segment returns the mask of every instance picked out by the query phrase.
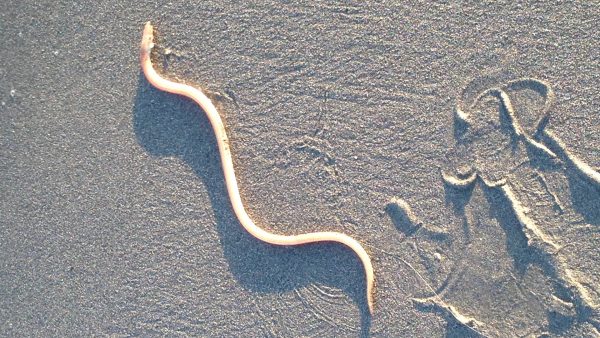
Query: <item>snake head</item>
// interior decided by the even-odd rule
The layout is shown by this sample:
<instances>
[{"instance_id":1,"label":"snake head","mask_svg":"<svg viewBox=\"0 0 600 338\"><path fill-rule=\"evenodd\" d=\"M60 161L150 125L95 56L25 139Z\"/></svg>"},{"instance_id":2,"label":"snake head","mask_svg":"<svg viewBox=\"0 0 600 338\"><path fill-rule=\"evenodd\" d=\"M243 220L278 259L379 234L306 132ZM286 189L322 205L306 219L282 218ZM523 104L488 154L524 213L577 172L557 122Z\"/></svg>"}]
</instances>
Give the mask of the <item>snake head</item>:
<instances>
[{"instance_id":1,"label":"snake head","mask_svg":"<svg viewBox=\"0 0 600 338\"><path fill-rule=\"evenodd\" d=\"M145 25L143 32L143 34L141 44L141 49L142 57L145 56L149 56L150 53L154 45L153 27L149 20Z\"/></svg>"}]
</instances>

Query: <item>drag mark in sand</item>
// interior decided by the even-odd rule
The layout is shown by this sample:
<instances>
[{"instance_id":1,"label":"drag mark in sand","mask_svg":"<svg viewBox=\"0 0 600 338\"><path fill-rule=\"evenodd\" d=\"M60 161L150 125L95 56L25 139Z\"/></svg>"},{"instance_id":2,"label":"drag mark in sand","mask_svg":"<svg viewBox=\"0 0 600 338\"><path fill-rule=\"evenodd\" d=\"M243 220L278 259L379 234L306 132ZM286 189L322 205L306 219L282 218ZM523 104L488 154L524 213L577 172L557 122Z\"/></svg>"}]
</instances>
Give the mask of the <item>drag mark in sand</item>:
<instances>
[{"instance_id":1,"label":"drag mark in sand","mask_svg":"<svg viewBox=\"0 0 600 338\"><path fill-rule=\"evenodd\" d=\"M553 132L546 128L549 121L549 115L550 107L556 99L555 95L549 83L535 78L520 78L486 90L477 95L470 104L465 104L462 97L458 98L455 110L455 121L467 127L471 124L469 112L475 107L480 100L487 96L492 96L498 98L509 121L512 130L516 137L532 149L542 153L553 159L560 158L579 175L597 188L600 188L600 173L571 153L561 139ZM521 126L510 98L506 91L522 88L530 88L540 93L545 100L541 115L535 123L535 130L531 136ZM443 174L444 181L448 184L458 188L462 184L471 185L466 181L454 180ZM542 143L542 140L547 142L548 146Z\"/></svg>"},{"instance_id":2,"label":"drag mark in sand","mask_svg":"<svg viewBox=\"0 0 600 338\"><path fill-rule=\"evenodd\" d=\"M455 307L436 297L430 297L432 298L423 299L413 298L412 300L414 304L424 309L441 313L443 315L448 319L452 320L474 332L479 337L485 337L484 330L485 324L471 317L464 315L457 309Z\"/></svg>"},{"instance_id":3,"label":"drag mark in sand","mask_svg":"<svg viewBox=\"0 0 600 338\"><path fill-rule=\"evenodd\" d=\"M547 155L551 158L556 158L556 154L541 143L537 141L530 135L524 131L517 117L509 96L503 89L498 88L494 88L482 93L481 98L487 95L489 95L496 97L500 100L511 126L513 132L517 138L524 141L526 145L531 147ZM538 123L536 130L544 126L547 119L543 117Z\"/></svg>"},{"instance_id":4,"label":"drag mark in sand","mask_svg":"<svg viewBox=\"0 0 600 338\"><path fill-rule=\"evenodd\" d=\"M544 252L553 253L560 249L560 246L556 244L542 232L532 219L527 216L527 210L516 197L506 179L501 180L501 182L488 182L483 177L479 177L485 186L491 189L499 189L509 205L514 215L521 226L521 230L530 246L539 246ZM549 247L549 250L544 248Z\"/></svg>"},{"instance_id":5,"label":"drag mark in sand","mask_svg":"<svg viewBox=\"0 0 600 338\"><path fill-rule=\"evenodd\" d=\"M535 177L542 186L545 191L552 199L555 209L561 214L565 213L564 212L564 208L561 203L557 195L552 191L551 190L543 174L536 171L535 176Z\"/></svg>"},{"instance_id":6,"label":"drag mark in sand","mask_svg":"<svg viewBox=\"0 0 600 338\"><path fill-rule=\"evenodd\" d=\"M548 83L532 78L523 78L493 86L468 97L466 89L458 100L455 112L455 126L460 127L460 134L456 134L459 139L471 125L469 112L473 111L479 101L489 96L498 100L501 109L500 113L505 117L510 131L513 135L513 141L523 142L528 149L555 163L563 162L566 170L571 170L594 187L600 188L600 173L571 153L557 135L548 128L550 107L555 99L554 93ZM559 245L552 236L547 235L529 215L530 211L520 202L511 184L512 177L502 177L493 181L480 171L486 168L475 168L475 173L470 176L464 174L454 177L442 171L442 178L446 186L464 190L470 189L478 178L487 191L495 191L496 198L490 197L489 201L502 204L501 209L508 210L518 225L518 230L526 240L528 251L532 258L548 268L546 273L554 280L557 294L552 296L555 301L575 312L568 315L591 324L595 330L599 331L600 323L597 319L600 313L600 309L591 288L587 288L588 281L578 278L577 270L572 270L561 251L569 245ZM517 89L532 89L545 98L541 113L530 131L523 128L508 91ZM552 192L543 174L538 171L540 167L533 166L534 176L548 195L552 198L555 209L562 215L565 211L557 195ZM441 304L440 308L452 315L453 309ZM529 154L530 159L523 163L533 163ZM458 320L459 316L453 316Z\"/></svg>"},{"instance_id":7,"label":"drag mark in sand","mask_svg":"<svg viewBox=\"0 0 600 338\"><path fill-rule=\"evenodd\" d=\"M545 126L549 119L549 110L555 99L555 95L549 83L535 78L525 77L505 82L503 85L492 87L479 93L469 100L470 104L466 103L468 86L457 100L457 104L455 108L455 117L459 122L464 123L468 126L471 122L469 114L482 98L490 94L501 95L500 100L509 98L505 91L526 88L533 89L541 95L545 100L544 106L542 110L542 114L536 122L535 134L537 135ZM506 107L511 109L509 113L514 121L514 110L511 103Z\"/></svg>"},{"instance_id":8,"label":"drag mark in sand","mask_svg":"<svg viewBox=\"0 0 600 338\"><path fill-rule=\"evenodd\" d=\"M459 190L464 190L472 187L478 176L478 174L474 171L467 175L459 177L455 177L450 175L443 171L441 171L442 179L445 184Z\"/></svg>"},{"instance_id":9,"label":"drag mark in sand","mask_svg":"<svg viewBox=\"0 0 600 338\"><path fill-rule=\"evenodd\" d=\"M550 238L537 226L536 222L527 215L528 211L521 203L518 199L510 186L508 179L504 178L497 181L488 181L479 174L475 174L475 178L479 179L487 189L491 189L499 191L512 212L515 218L520 225L519 229L526 239L528 247L532 248L538 252L555 270L554 278L570 292L570 296L577 311L581 313L592 312L596 312L598 307L577 278L574 278L567 264L560 255L560 251L565 248L557 244ZM446 178L452 181L458 179L448 175ZM596 328L599 323L590 321Z\"/></svg>"},{"instance_id":10,"label":"drag mark in sand","mask_svg":"<svg viewBox=\"0 0 600 338\"><path fill-rule=\"evenodd\" d=\"M563 141L553 132L546 128L549 121L549 114L550 108L555 99L555 95L551 87L547 82L533 78L523 78L510 81L499 87L494 87L484 91L476 97L470 105L466 105L460 97L455 110L455 121L468 127L470 124L470 117L467 111L473 109L480 100L486 96L493 96L498 98L509 121L512 130L516 137L532 149L542 153L553 159L560 157L565 162L579 175L597 188L600 188L600 173L572 154L567 148ZM541 116L537 120L534 133L531 135L524 131L518 119L510 98L506 90L520 89L526 87L534 89L544 97L545 101ZM540 139L546 141L548 146L543 144ZM444 178L444 181L452 185L449 181Z\"/></svg>"},{"instance_id":11,"label":"drag mark in sand","mask_svg":"<svg viewBox=\"0 0 600 338\"><path fill-rule=\"evenodd\" d=\"M484 333L486 324L472 317L467 316L463 314L455 307L444 301L442 293L445 291L447 284L445 283L436 291L414 266L399 255L395 255L397 259L409 267L431 292L431 296L424 298L411 298L414 305L426 311L439 313L445 317L447 321L454 322L469 330L478 337L486 337ZM414 236L420 230L427 233L429 237L438 238L446 238L447 234L430 229L425 224L414 212L408 202L401 198L393 197L387 205L386 209L389 215L395 223L406 223L409 229L402 230L409 236ZM447 175L442 172L444 179L449 181L448 184L458 187L460 189L466 189L474 183L478 177L477 173L469 170L458 178ZM389 253L382 250L383 253L389 255Z\"/></svg>"},{"instance_id":12,"label":"drag mark in sand","mask_svg":"<svg viewBox=\"0 0 600 338\"><path fill-rule=\"evenodd\" d=\"M562 140L560 140L556 134L549 130L545 129L543 132L543 136L548 143L560 154L564 161L572 167L582 178L586 180L600 190L600 173L596 171L590 166L572 154L567 150L566 146Z\"/></svg>"},{"instance_id":13,"label":"drag mark in sand","mask_svg":"<svg viewBox=\"0 0 600 338\"><path fill-rule=\"evenodd\" d=\"M408 262L398 255L398 259L410 268L427 287L431 291L432 296L425 298L411 298L412 303L424 310L441 313L448 321L454 321L460 325L470 330L478 336L485 337L484 333L485 323L477 320L475 318L464 315L457 309L443 300L443 293L446 289L446 285L442 286L440 290L436 291L418 271Z\"/></svg>"},{"instance_id":14,"label":"drag mark in sand","mask_svg":"<svg viewBox=\"0 0 600 338\"><path fill-rule=\"evenodd\" d=\"M140 63L148 82L160 90L184 96L196 102L206 113L215 134L218 145L222 167L231 204L240 223L249 233L258 239L271 244L289 246L320 242L336 242L346 245L356 253L362 262L365 270L367 289L367 301L370 313L373 314L374 308L373 300L374 274L370 257L360 243L348 235L337 232L319 232L294 235L280 235L271 233L261 228L255 224L247 213L242 202L235 175L229 142L222 120L216 108L209 98L199 89L185 84L168 80L160 76L153 67L151 59L151 52L154 45L153 27L149 21L144 27L140 50Z\"/></svg>"}]
</instances>

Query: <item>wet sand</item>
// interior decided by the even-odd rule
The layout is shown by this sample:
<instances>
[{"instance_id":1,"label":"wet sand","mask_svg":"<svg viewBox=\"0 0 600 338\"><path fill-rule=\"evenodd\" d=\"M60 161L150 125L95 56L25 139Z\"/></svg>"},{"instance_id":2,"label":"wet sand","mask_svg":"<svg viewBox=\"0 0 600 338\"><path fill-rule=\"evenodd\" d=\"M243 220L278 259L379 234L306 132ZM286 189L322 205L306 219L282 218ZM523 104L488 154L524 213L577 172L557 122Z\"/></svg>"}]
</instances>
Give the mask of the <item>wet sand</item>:
<instances>
[{"instance_id":1,"label":"wet sand","mask_svg":"<svg viewBox=\"0 0 600 338\"><path fill-rule=\"evenodd\" d=\"M600 63L600 7L593 5L401 5L354 2L262 2L255 4L116 2L22 2L4 5L0 15L0 311L0 336L170 335L211 336L351 336L408 337L600 336L600 115ZM283 235L317 231L341 231L360 241L371 255L376 273L375 315L368 314L362 265L350 250L332 243L290 248L275 247L258 241L243 230L229 205L215 139L206 116L192 101L153 89L142 75L137 59L143 23L150 19L157 25L158 40L156 59L165 74L201 87L211 96L225 120L243 199L250 214L260 226Z\"/></svg>"}]
</instances>

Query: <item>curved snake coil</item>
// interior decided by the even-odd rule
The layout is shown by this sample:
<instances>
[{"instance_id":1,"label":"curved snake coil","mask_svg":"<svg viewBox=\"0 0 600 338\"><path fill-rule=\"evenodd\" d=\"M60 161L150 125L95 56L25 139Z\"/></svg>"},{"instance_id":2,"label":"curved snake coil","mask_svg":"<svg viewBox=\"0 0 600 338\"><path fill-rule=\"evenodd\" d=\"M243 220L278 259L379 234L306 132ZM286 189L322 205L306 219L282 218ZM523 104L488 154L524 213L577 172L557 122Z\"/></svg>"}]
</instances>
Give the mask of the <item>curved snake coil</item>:
<instances>
[{"instance_id":1,"label":"curved snake coil","mask_svg":"<svg viewBox=\"0 0 600 338\"><path fill-rule=\"evenodd\" d=\"M336 242L346 245L356 253L364 266L366 276L367 300L369 311L373 315L374 307L373 301L374 273L370 257L360 243L348 235L337 232L319 232L294 235L280 235L269 232L261 228L254 223L247 213L241 199L234 170L229 141L222 120L216 108L211 101L201 90L185 84L171 81L160 76L153 67L150 56L154 44L153 27L149 21L144 27L140 50L140 64L149 83L160 90L187 97L196 102L205 112L210 122L216 137L228 193L233 209L241 225L252 235L258 239L271 244L291 246L319 242Z\"/></svg>"}]
</instances>

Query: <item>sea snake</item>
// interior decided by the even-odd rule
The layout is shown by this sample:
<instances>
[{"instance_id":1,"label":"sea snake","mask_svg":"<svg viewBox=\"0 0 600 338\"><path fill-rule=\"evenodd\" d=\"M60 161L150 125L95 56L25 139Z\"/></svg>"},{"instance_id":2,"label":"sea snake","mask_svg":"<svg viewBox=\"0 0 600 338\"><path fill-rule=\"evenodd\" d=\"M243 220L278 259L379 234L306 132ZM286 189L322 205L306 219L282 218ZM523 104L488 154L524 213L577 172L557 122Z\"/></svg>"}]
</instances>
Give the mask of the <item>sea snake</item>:
<instances>
[{"instance_id":1,"label":"sea snake","mask_svg":"<svg viewBox=\"0 0 600 338\"><path fill-rule=\"evenodd\" d=\"M187 97L199 104L206 114L211 124L216 137L223 171L229 197L234 211L241 225L252 235L258 239L271 244L289 246L320 242L337 242L346 245L356 253L364 266L366 278L366 293L369 312L373 315L374 307L373 301L374 283L374 273L370 257L360 243L348 235L337 232L318 232L295 235L280 235L269 232L256 225L248 215L242 202L235 175L229 142L223 122L216 108L211 101L201 90L185 84L171 81L160 76L153 67L151 59L151 52L154 45L153 27L150 22L146 22L144 29L140 47L140 64L149 83L160 90Z\"/></svg>"}]
</instances>

